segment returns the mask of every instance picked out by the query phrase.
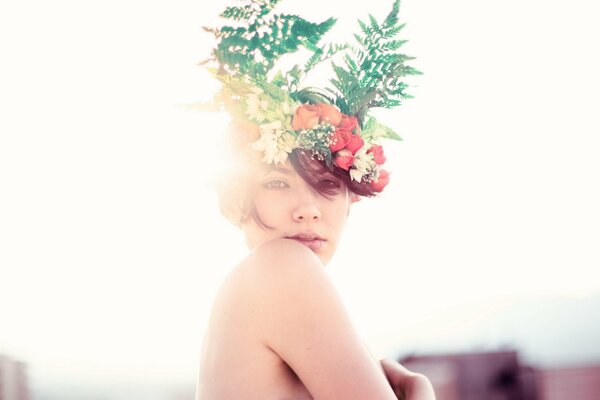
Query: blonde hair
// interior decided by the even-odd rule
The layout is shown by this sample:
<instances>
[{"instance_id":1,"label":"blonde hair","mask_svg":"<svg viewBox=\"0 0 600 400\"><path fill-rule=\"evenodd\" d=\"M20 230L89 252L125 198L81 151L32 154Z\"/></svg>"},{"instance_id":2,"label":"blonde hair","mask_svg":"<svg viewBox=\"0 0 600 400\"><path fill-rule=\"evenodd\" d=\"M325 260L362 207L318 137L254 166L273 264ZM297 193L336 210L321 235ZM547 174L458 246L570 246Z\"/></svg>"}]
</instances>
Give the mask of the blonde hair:
<instances>
[{"instance_id":1,"label":"blonde hair","mask_svg":"<svg viewBox=\"0 0 600 400\"><path fill-rule=\"evenodd\" d=\"M223 216L238 227L251 213L253 192L253 184L262 164L260 153L249 146L252 140L246 127L233 120L227 128L219 150L221 163L212 179L212 185L218 196L220 210Z\"/></svg>"}]
</instances>

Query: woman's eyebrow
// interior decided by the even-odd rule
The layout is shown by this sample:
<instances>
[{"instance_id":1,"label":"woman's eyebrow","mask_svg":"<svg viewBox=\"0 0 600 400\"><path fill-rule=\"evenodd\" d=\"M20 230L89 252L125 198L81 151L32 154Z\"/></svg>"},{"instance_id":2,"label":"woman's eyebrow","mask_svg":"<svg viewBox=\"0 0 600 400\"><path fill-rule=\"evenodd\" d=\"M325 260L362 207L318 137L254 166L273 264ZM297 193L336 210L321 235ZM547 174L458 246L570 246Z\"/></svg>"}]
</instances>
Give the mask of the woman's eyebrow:
<instances>
[{"instance_id":1,"label":"woman's eyebrow","mask_svg":"<svg viewBox=\"0 0 600 400\"><path fill-rule=\"evenodd\" d=\"M272 172L278 172L287 175L291 175L291 171L287 168L279 167L274 167L272 168L267 170L263 175L264 176Z\"/></svg>"}]
</instances>

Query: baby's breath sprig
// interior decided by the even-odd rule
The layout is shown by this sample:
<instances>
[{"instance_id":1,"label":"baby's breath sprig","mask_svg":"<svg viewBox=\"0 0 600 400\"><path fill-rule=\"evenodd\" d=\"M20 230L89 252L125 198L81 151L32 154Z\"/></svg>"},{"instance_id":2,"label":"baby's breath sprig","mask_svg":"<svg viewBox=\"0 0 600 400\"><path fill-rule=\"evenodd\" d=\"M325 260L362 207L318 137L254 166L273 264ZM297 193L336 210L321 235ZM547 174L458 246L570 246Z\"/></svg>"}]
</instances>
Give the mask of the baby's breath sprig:
<instances>
[{"instance_id":1,"label":"baby's breath sprig","mask_svg":"<svg viewBox=\"0 0 600 400\"><path fill-rule=\"evenodd\" d=\"M329 145L330 145L332 133L335 129L335 127L326 123L321 123L310 129L297 131L297 146L300 148L311 150L323 157L319 159L326 161L329 166L331 162L332 157Z\"/></svg>"}]
</instances>

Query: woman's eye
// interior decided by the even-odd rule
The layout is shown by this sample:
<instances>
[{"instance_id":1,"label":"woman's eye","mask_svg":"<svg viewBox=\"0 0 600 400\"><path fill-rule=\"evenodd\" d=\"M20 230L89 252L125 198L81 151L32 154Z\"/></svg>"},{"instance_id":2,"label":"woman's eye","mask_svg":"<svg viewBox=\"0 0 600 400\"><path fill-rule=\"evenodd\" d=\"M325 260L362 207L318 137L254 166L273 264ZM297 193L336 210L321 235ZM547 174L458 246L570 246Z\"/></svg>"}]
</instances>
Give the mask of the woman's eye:
<instances>
[{"instance_id":1,"label":"woman's eye","mask_svg":"<svg viewBox=\"0 0 600 400\"><path fill-rule=\"evenodd\" d=\"M264 184L264 187L268 188L277 189L281 189L287 187L288 185L284 182L280 180L272 180L274 181L270 181Z\"/></svg>"},{"instance_id":2,"label":"woman's eye","mask_svg":"<svg viewBox=\"0 0 600 400\"><path fill-rule=\"evenodd\" d=\"M341 186L340 182L335 180L325 179L327 180L321 180L319 183L320 186L330 188L340 188Z\"/></svg>"}]
</instances>

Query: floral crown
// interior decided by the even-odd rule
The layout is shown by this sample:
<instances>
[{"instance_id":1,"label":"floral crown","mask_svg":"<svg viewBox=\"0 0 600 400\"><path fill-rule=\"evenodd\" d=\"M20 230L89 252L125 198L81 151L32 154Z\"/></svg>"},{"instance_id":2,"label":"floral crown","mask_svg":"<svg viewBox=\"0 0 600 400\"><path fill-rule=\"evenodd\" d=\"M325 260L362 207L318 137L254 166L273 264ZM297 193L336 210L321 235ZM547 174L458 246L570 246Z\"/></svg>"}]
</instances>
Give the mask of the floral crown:
<instances>
[{"instance_id":1,"label":"floral crown","mask_svg":"<svg viewBox=\"0 0 600 400\"><path fill-rule=\"evenodd\" d=\"M391 108L401 105L401 99L413 97L404 92L408 85L400 79L404 76L422 74L418 70L406 65L407 61L415 58L396 52L406 41L393 39L405 24L399 24L398 16L400 1L395 0L391 12L381 24L369 14L369 24L358 20L363 35L354 34L359 46L340 44L319 45L321 38L337 21L332 17L321 23L312 23L295 15L274 14L273 9L280 0L240 0L244 5L228 7L220 16L236 21L235 25L204 29L214 35L218 42L210 58L202 62L221 83L222 87L210 104L204 104L203 109L226 110L232 115L238 128L245 130L244 136L251 148L262 153L262 160L269 164L283 163L294 149L309 150L313 158L320 160L332 171L345 174L354 186L364 186L361 194L372 195L383 190L389 181L389 174L382 167L386 160L379 140L383 138L401 140L398 134L369 115L369 110L376 107ZM343 66L331 62L335 77L329 80L334 87L322 89L302 86L302 81L316 65L330 59L339 52L343 55ZM272 70L283 54L295 52L301 48L307 48L312 54L304 66L296 65L286 72Z\"/></svg>"}]
</instances>

